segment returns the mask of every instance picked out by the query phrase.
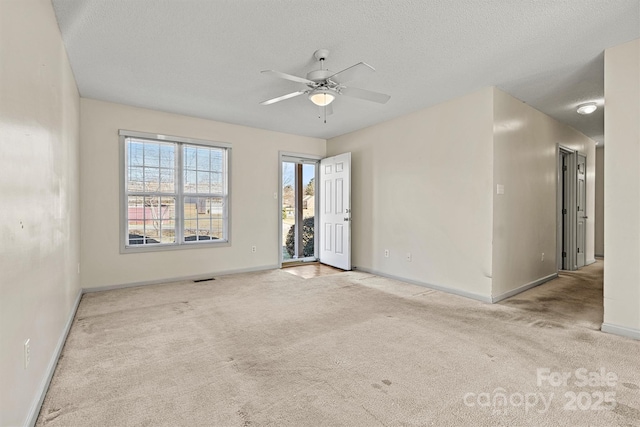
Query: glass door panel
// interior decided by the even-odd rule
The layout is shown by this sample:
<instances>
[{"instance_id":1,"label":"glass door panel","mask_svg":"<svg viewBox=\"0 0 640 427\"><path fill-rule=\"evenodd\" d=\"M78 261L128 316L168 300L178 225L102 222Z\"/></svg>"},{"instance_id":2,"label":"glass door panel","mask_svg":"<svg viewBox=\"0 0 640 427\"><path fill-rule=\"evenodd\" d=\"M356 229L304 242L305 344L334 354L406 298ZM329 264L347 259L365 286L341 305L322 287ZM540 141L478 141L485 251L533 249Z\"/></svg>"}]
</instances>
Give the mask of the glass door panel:
<instances>
[{"instance_id":1,"label":"glass door panel","mask_svg":"<svg viewBox=\"0 0 640 427\"><path fill-rule=\"evenodd\" d=\"M282 159L282 205L281 209L282 233L282 256L283 262L306 260L312 260L316 258L314 237L315 231L315 211L316 201L315 190L316 172L317 168L315 161L306 163L301 159Z\"/></svg>"}]
</instances>

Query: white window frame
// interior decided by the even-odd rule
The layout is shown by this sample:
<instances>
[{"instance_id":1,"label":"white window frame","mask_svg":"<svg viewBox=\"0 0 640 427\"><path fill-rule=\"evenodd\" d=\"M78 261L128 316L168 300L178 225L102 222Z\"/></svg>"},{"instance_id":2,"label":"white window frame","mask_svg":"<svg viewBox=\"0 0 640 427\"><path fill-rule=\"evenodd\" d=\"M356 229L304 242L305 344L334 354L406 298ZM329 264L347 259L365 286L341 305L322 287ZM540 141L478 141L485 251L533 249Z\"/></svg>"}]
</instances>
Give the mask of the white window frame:
<instances>
[{"instance_id":1,"label":"white window frame","mask_svg":"<svg viewBox=\"0 0 640 427\"><path fill-rule=\"evenodd\" d=\"M229 143L166 135L124 130L119 130L120 157L120 250L121 254L200 248L224 247L231 245L231 163L232 145ZM127 138L143 139L156 142L168 142L177 144L175 177L175 191L174 196L176 200L175 216L176 230L176 238L174 243L166 243L143 245L128 245L128 204L126 142ZM223 192L223 231L226 238L206 241L198 240L187 242L183 242L184 220L184 191L183 184L184 174L182 156L184 145L192 145L210 148L220 148L225 150L226 156L223 166L223 171L225 184Z\"/></svg>"}]
</instances>

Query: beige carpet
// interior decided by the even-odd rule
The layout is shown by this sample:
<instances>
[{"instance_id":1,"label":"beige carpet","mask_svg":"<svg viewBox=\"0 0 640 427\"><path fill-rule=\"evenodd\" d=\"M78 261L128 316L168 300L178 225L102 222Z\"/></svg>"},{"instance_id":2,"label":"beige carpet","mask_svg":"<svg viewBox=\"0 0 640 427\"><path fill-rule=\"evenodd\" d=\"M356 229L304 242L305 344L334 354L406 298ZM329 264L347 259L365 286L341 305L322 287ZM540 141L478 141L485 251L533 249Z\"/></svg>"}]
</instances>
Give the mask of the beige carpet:
<instances>
[{"instance_id":1,"label":"beige carpet","mask_svg":"<svg viewBox=\"0 0 640 427\"><path fill-rule=\"evenodd\" d=\"M572 326L580 326L599 331L603 321L603 260L598 260L597 262L574 272L561 271L557 279L501 302L501 304L516 308L521 309L524 316L541 321L556 322Z\"/></svg>"},{"instance_id":2,"label":"beige carpet","mask_svg":"<svg viewBox=\"0 0 640 427\"><path fill-rule=\"evenodd\" d=\"M554 308L553 303L573 300L580 289L561 282L578 281L572 273L500 304L491 305L354 271L306 280L281 270L221 277L211 282L184 282L89 294L84 296L40 414L37 425L68 426L436 426L543 425L640 426L640 342L595 331L595 321L584 312ZM592 384L582 385L576 371L593 374ZM566 385L551 384L561 372L570 372ZM607 383L595 378L601 367L609 377ZM538 369L549 369L538 386Z\"/></svg>"}]
</instances>

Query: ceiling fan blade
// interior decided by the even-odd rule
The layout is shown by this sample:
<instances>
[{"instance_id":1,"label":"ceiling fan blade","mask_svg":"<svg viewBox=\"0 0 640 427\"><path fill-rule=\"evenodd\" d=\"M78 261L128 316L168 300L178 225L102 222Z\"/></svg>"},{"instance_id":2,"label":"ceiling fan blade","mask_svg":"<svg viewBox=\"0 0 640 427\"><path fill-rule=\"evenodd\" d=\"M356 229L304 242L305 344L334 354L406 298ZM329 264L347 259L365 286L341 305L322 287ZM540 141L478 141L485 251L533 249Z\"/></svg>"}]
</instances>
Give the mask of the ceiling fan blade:
<instances>
[{"instance_id":1,"label":"ceiling fan blade","mask_svg":"<svg viewBox=\"0 0 640 427\"><path fill-rule=\"evenodd\" d=\"M305 78L300 77L288 74L273 70L262 70L261 73L273 75L273 76L285 79L296 82L307 84L314 84L315 86L315 82L312 81Z\"/></svg>"},{"instance_id":2,"label":"ceiling fan blade","mask_svg":"<svg viewBox=\"0 0 640 427\"><path fill-rule=\"evenodd\" d=\"M387 102L390 98L390 95L388 95L376 92L358 88L350 87L345 87L339 92L343 95L383 104Z\"/></svg>"},{"instance_id":3,"label":"ceiling fan blade","mask_svg":"<svg viewBox=\"0 0 640 427\"><path fill-rule=\"evenodd\" d=\"M375 72L374 68L364 62L360 62L347 68L332 75L327 78L334 81L334 82L342 84L352 80L358 77L369 73L370 72Z\"/></svg>"},{"instance_id":4,"label":"ceiling fan blade","mask_svg":"<svg viewBox=\"0 0 640 427\"><path fill-rule=\"evenodd\" d=\"M298 91L296 92L295 92L284 95L264 101L259 104L261 105L268 105L281 101L288 99L307 93L307 91Z\"/></svg>"}]
</instances>

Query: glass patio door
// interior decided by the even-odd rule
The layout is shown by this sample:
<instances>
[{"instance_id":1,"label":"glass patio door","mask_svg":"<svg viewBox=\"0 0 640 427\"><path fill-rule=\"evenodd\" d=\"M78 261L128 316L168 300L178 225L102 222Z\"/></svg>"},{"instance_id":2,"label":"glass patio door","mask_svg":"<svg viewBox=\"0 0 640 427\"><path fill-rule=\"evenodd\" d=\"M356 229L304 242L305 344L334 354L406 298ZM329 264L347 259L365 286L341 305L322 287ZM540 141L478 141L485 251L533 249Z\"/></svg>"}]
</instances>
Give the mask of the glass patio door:
<instances>
[{"instance_id":1,"label":"glass patio door","mask_svg":"<svg viewBox=\"0 0 640 427\"><path fill-rule=\"evenodd\" d=\"M315 236L316 208L316 184L317 160L285 156L282 156L281 165L281 226L282 231L281 242L283 263L297 261L313 261L317 260Z\"/></svg>"}]
</instances>

